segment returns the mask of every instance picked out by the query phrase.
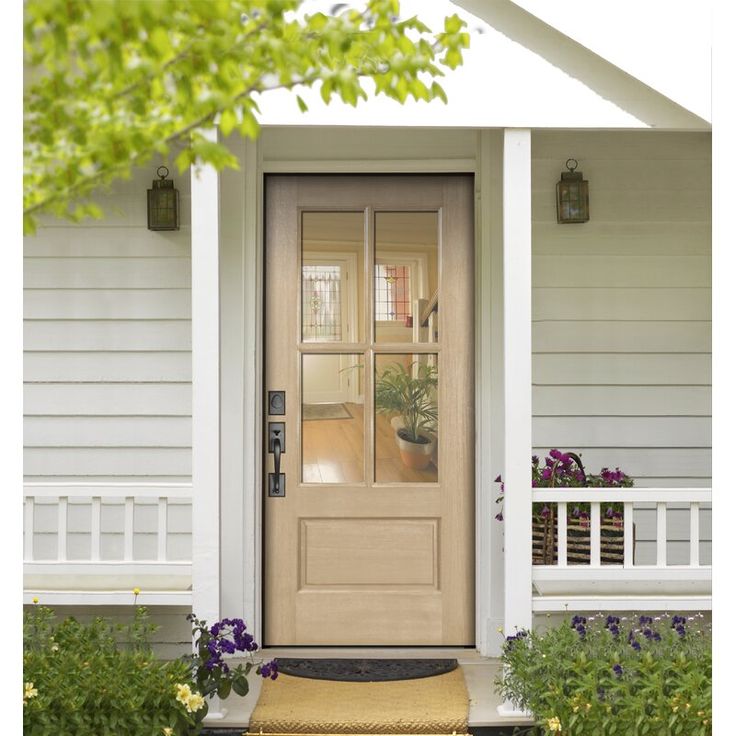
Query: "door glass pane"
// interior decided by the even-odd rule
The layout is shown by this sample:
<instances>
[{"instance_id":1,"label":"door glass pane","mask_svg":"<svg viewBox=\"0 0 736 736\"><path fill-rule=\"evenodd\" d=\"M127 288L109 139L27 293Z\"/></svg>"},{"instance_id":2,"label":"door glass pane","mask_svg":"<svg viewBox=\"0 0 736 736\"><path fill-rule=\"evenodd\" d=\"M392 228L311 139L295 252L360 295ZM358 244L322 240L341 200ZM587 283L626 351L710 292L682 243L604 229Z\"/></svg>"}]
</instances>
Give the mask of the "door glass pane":
<instances>
[{"instance_id":1,"label":"door glass pane","mask_svg":"<svg viewBox=\"0 0 736 736\"><path fill-rule=\"evenodd\" d=\"M302 294L301 305L302 341L307 342L357 342L363 339L364 216L362 212L302 212Z\"/></svg>"},{"instance_id":2,"label":"door glass pane","mask_svg":"<svg viewBox=\"0 0 736 736\"><path fill-rule=\"evenodd\" d=\"M376 212L375 217L375 256L374 277L375 343L420 343L437 342L439 336L437 322L438 260L438 212Z\"/></svg>"},{"instance_id":3,"label":"door glass pane","mask_svg":"<svg viewBox=\"0 0 736 736\"><path fill-rule=\"evenodd\" d=\"M364 481L364 428L363 399L364 383L363 356L358 354L338 354L326 355L304 354L302 358L302 469L301 476L304 483L356 483Z\"/></svg>"},{"instance_id":4,"label":"door glass pane","mask_svg":"<svg viewBox=\"0 0 736 736\"><path fill-rule=\"evenodd\" d=\"M375 481L381 483L438 482L438 477L438 362L437 355L383 354L375 357Z\"/></svg>"}]
</instances>

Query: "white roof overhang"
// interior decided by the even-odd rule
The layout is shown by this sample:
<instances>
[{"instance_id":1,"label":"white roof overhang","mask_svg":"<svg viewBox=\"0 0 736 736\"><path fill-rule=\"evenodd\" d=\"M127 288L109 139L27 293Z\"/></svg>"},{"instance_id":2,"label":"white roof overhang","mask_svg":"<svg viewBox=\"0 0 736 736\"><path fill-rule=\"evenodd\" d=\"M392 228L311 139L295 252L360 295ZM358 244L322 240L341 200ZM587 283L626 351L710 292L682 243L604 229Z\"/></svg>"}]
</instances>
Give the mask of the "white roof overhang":
<instances>
[{"instance_id":1,"label":"white roof overhang","mask_svg":"<svg viewBox=\"0 0 736 736\"><path fill-rule=\"evenodd\" d=\"M305 114L299 111L293 93L280 90L270 91L260 96L261 122L266 125L318 126L468 127L497 127L710 130L709 123L509 0L446 0L427 4L417 0L402 0L402 10L417 14L437 27L444 15L456 12L466 19L473 33L463 66L448 72L441 82L449 98L449 104L407 101L403 106L384 97L373 97L369 88L369 100L359 102L356 108L334 101L328 106L322 102L317 88L298 91L310 108Z\"/></svg>"}]
</instances>

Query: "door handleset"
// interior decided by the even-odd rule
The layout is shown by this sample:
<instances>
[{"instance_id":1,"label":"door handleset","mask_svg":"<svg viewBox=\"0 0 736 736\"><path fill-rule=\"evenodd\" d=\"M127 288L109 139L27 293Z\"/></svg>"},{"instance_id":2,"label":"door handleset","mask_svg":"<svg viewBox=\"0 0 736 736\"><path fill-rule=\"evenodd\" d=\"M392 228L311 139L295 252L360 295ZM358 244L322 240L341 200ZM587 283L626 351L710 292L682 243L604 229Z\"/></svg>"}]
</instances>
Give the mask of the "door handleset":
<instances>
[{"instance_id":1,"label":"door handleset","mask_svg":"<svg viewBox=\"0 0 736 736\"><path fill-rule=\"evenodd\" d=\"M268 452L274 454L274 472L268 474L268 497L285 497L285 474L281 472L281 458L282 454L285 450L285 423L281 422L270 422L268 426Z\"/></svg>"}]
</instances>

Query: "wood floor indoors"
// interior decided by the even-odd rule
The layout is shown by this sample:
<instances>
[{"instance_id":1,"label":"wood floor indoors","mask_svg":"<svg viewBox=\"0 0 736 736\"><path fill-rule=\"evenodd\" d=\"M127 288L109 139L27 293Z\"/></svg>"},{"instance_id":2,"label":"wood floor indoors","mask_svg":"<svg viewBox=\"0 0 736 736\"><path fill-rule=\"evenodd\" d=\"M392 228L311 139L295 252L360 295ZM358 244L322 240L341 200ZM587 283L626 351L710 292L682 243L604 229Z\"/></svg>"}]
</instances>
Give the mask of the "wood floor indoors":
<instances>
[{"instance_id":1,"label":"wood floor indoors","mask_svg":"<svg viewBox=\"0 0 736 736\"><path fill-rule=\"evenodd\" d=\"M355 403L345 403L346 408L352 417L344 419L325 419L304 421L302 430L303 436L303 481L309 483L340 483L361 482L363 478L363 450L364 414L363 405ZM375 481L380 483L401 482L437 482L438 473L434 463L424 470L409 469L402 463L394 431L386 415L377 415L376 420L375 459Z\"/></svg>"}]
</instances>

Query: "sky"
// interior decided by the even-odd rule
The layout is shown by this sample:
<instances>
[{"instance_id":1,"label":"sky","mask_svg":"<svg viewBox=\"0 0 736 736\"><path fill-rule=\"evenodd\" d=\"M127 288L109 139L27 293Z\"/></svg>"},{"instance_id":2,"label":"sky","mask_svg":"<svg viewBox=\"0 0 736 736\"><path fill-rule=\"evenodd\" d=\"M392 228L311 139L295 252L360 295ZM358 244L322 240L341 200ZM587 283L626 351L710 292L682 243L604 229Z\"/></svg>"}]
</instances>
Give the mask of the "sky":
<instances>
[{"instance_id":1,"label":"sky","mask_svg":"<svg viewBox=\"0 0 736 736\"><path fill-rule=\"evenodd\" d=\"M459 119L468 127L641 127L644 121L600 92L590 88L567 69L563 71L449 0L401 0L402 17L417 15L434 31L442 29L444 17L457 12L468 24L472 40L461 69L449 73L440 81L452 104L432 103L429 116L426 104L410 100L401 108L383 97L375 98L370 91L370 82L365 82L371 102L359 104L357 111L335 100L328 108L319 99L318 89L299 91L310 107L306 115L298 110L292 94L282 91L269 92L262 105L262 124L293 125L456 125ZM710 122L711 38L710 0L697 4L680 0L515 0L515 4L702 118ZM305 0L297 13L330 12L335 0ZM361 0L353 0L342 5L362 6ZM488 3L505 3L511 0L479 0ZM570 104L560 105L561 98Z\"/></svg>"},{"instance_id":2,"label":"sky","mask_svg":"<svg viewBox=\"0 0 736 736\"><path fill-rule=\"evenodd\" d=\"M711 120L711 55L712 3L708 0L594 0L567 0L560 2L545 0L515 0L516 4L528 11L706 120Z\"/></svg>"}]
</instances>

